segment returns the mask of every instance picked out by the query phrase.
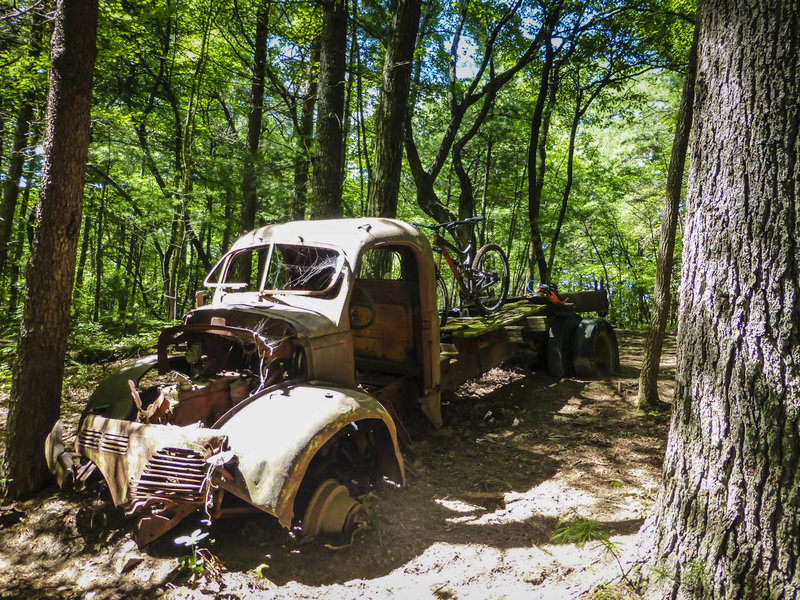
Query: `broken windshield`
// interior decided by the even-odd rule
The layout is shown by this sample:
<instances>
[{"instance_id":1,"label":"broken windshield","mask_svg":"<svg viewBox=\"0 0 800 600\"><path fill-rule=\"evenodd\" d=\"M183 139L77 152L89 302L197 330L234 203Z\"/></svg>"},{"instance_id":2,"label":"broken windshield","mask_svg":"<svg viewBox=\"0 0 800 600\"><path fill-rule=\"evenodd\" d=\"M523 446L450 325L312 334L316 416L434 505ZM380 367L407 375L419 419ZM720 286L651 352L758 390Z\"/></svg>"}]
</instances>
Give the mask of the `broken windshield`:
<instances>
[{"instance_id":1,"label":"broken windshield","mask_svg":"<svg viewBox=\"0 0 800 600\"><path fill-rule=\"evenodd\" d=\"M322 295L332 290L338 281L344 258L339 250L324 247L286 244L269 244L231 252L211 271L204 284L209 287L220 287L233 289L244 292L259 292L265 294L277 294Z\"/></svg>"}]
</instances>

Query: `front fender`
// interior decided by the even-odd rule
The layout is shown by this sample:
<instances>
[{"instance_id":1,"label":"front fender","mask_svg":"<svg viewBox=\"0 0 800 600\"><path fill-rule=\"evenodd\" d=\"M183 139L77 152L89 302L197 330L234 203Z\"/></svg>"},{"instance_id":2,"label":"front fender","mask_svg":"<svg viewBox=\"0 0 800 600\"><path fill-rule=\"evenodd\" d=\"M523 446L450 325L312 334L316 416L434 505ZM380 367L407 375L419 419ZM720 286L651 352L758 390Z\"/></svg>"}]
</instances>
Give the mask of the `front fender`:
<instances>
[{"instance_id":1,"label":"front fender","mask_svg":"<svg viewBox=\"0 0 800 600\"><path fill-rule=\"evenodd\" d=\"M92 394L81 418L83 420L88 414L100 414L113 419L128 419L135 414L135 406L132 399L128 381L131 380L137 382L150 370L156 367L158 363L158 357L154 354L129 361L103 379Z\"/></svg>"},{"instance_id":2,"label":"front fender","mask_svg":"<svg viewBox=\"0 0 800 600\"><path fill-rule=\"evenodd\" d=\"M256 507L276 516L281 524L288 528L291 523L295 498L300 484L313 457L320 448L340 430L352 423L364 420L379 420L384 424L390 437L393 452L401 482L404 483L403 461L398 446L395 426L387 410L372 396L350 389L317 386L305 384L281 387L226 415L216 426L228 438L229 446L238 459L230 469L233 480L222 483L225 489Z\"/></svg>"}]
</instances>

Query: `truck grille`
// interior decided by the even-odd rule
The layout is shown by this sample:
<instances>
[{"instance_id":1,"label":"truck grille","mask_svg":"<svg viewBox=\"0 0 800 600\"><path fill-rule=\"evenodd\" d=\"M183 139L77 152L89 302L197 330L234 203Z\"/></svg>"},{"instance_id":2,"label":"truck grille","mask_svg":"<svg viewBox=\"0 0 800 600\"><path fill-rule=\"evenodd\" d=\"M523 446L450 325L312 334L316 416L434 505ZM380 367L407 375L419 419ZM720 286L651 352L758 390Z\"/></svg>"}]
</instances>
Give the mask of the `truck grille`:
<instances>
[{"instance_id":1,"label":"truck grille","mask_svg":"<svg viewBox=\"0 0 800 600\"><path fill-rule=\"evenodd\" d=\"M120 454L127 454L129 439L127 435L116 434L108 432L104 434L100 444L100 450Z\"/></svg>"},{"instance_id":2,"label":"truck grille","mask_svg":"<svg viewBox=\"0 0 800 600\"><path fill-rule=\"evenodd\" d=\"M129 444L129 439L127 435L104 432L92 429L85 429L79 432L79 445L86 449L97 450L123 455L127 453Z\"/></svg>"},{"instance_id":3,"label":"truck grille","mask_svg":"<svg viewBox=\"0 0 800 600\"><path fill-rule=\"evenodd\" d=\"M195 451L183 448L176 448L166 447L155 452L148 462L138 480L131 485L131 493L134 500L158 499L184 503L202 503L204 499L204 484L209 466L201 454Z\"/></svg>"},{"instance_id":4,"label":"truck grille","mask_svg":"<svg viewBox=\"0 0 800 600\"><path fill-rule=\"evenodd\" d=\"M79 444L85 448L90 449L98 450L99 448L102 437L102 433L103 432L91 429L85 429L81 431L80 430L78 440Z\"/></svg>"}]
</instances>

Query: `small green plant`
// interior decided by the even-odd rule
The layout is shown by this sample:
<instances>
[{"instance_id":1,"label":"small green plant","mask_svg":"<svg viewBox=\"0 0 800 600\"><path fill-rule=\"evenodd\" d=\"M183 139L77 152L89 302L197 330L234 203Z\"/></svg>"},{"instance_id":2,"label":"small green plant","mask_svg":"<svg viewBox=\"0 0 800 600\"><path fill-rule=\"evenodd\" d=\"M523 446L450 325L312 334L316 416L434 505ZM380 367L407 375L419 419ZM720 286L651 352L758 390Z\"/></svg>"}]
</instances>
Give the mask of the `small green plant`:
<instances>
[{"instance_id":1,"label":"small green plant","mask_svg":"<svg viewBox=\"0 0 800 600\"><path fill-rule=\"evenodd\" d=\"M556 544L575 544L579 547L590 541L598 541L607 540L609 536L602 528L596 520L587 518L581 516L573 509L569 520L560 519L557 523L554 531L551 537L551 541Z\"/></svg>"},{"instance_id":2,"label":"small green plant","mask_svg":"<svg viewBox=\"0 0 800 600\"><path fill-rule=\"evenodd\" d=\"M688 577L692 585L697 592L701 594L707 588L707 584L705 566L701 563L694 561L689 561L683 565L688 568Z\"/></svg>"},{"instance_id":3,"label":"small green plant","mask_svg":"<svg viewBox=\"0 0 800 600\"><path fill-rule=\"evenodd\" d=\"M580 547L589 542L595 542L613 557L619 566L621 577L627 584L633 588L633 584L628 577L629 569L625 569L620 558L620 548L615 542L611 540L609 535L596 520L583 517L573 508L570 514L571 518L567 520L559 519L550 540L557 544L564 544L573 543Z\"/></svg>"},{"instance_id":4,"label":"small green plant","mask_svg":"<svg viewBox=\"0 0 800 600\"><path fill-rule=\"evenodd\" d=\"M173 541L177 545L181 545L190 550L190 554L179 557L178 561L179 569L190 571L193 576L198 576L203 574L205 570L205 558L202 552L202 549L198 548L199 543L210 535L198 529L187 536L180 536Z\"/></svg>"},{"instance_id":5,"label":"small green plant","mask_svg":"<svg viewBox=\"0 0 800 600\"><path fill-rule=\"evenodd\" d=\"M252 572L256 574L259 578L264 579L266 576L266 572L269 567L266 563L262 563L252 569Z\"/></svg>"}]
</instances>

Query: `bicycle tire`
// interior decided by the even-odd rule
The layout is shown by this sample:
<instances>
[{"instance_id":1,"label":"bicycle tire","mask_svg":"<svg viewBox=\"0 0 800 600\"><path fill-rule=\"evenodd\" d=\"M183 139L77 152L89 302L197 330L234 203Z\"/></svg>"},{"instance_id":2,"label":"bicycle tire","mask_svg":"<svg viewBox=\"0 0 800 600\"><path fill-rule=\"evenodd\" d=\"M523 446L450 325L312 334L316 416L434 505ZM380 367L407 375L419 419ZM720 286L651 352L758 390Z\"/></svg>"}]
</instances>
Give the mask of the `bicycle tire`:
<instances>
[{"instance_id":1,"label":"bicycle tire","mask_svg":"<svg viewBox=\"0 0 800 600\"><path fill-rule=\"evenodd\" d=\"M449 306L449 297L446 284L441 274L437 273L436 277L437 291L437 308L439 316L439 322L441 328L446 324L450 307Z\"/></svg>"},{"instance_id":2,"label":"bicycle tire","mask_svg":"<svg viewBox=\"0 0 800 600\"><path fill-rule=\"evenodd\" d=\"M486 244L479 249L475 256L471 273L473 298L477 309L481 314L486 315L499 309L505 302L509 286L509 264L504 252L497 244Z\"/></svg>"}]
</instances>

